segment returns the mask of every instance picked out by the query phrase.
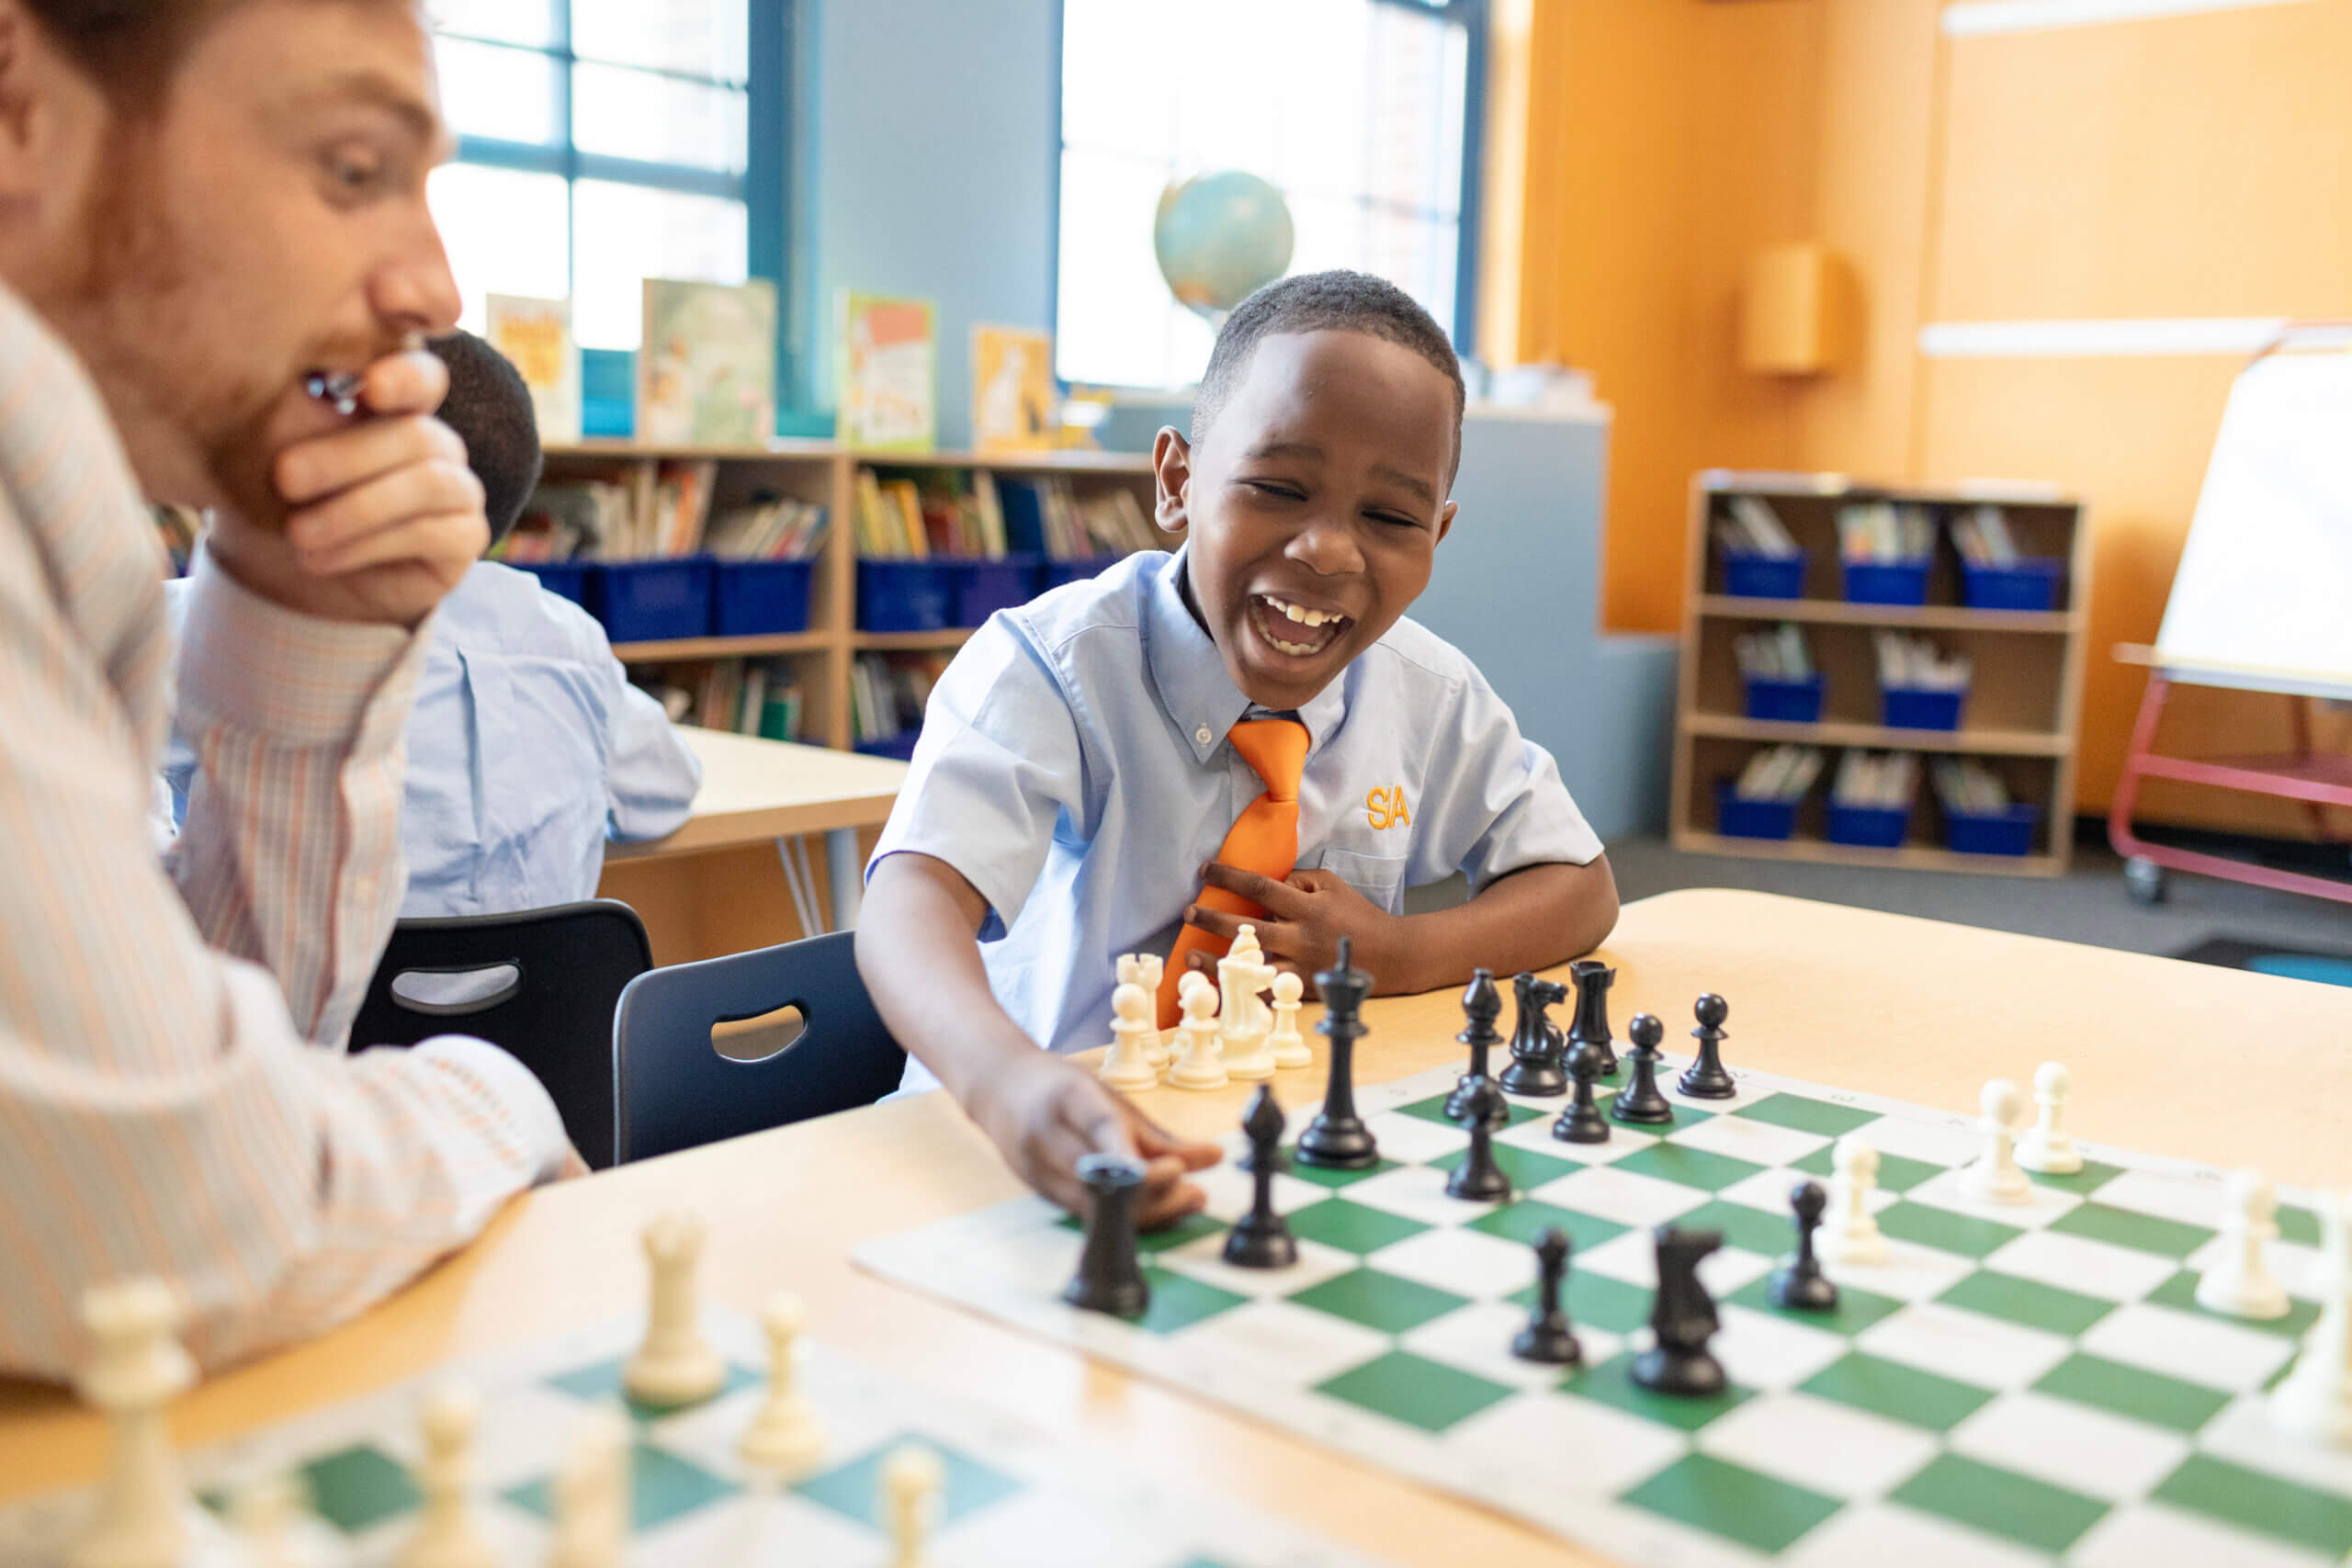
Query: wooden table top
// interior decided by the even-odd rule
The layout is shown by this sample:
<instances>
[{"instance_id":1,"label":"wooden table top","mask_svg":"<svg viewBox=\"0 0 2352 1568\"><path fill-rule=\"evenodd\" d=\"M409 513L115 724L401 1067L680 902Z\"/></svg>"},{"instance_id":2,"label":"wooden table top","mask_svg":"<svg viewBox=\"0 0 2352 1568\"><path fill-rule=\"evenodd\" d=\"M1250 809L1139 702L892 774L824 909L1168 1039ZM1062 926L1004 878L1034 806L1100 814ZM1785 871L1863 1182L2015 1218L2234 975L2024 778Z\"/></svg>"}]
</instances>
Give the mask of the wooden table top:
<instances>
[{"instance_id":1,"label":"wooden table top","mask_svg":"<svg viewBox=\"0 0 2352 1568\"><path fill-rule=\"evenodd\" d=\"M1013 1196L1017 1184L945 1096L929 1095L731 1141L538 1190L514 1202L481 1240L345 1328L211 1381L180 1403L172 1426L183 1443L209 1442L410 1377L448 1359L598 1321L639 1305L644 1288L639 1226L660 1210L691 1206L709 1222L705 1288L745 1311L785 1285L804 1296L813 1336L953 1396L1003 1405L1067 1439L1158 1467L1178 1483L1250 1500L1398 1564L1593 1564L1597 1560L1495 1515L1358 1464L1189 1396L859 1273L847 1258L860 1241ZM2352 1184L2345 1111L2352 1106L2352 990L1757 894L1689 890L1629 905L1602 956L1620 966L1611 1015L1654 1010L1679 1030L1696 993L1719 990L1732 1004L1726 1057L1736 1065L1970 1111L1985 1077L2026 1079L2043 1058L2066 1060L2075 1083L2069 1125L2082 1138L2224 1165L2258 1164L2286 1185ZM103 1450L101 1424L57 1391L0 1382L0 1497L44 1490L94 1476ZM1446 991L1368 1004L1359 1081L1374 1084L1456 1058L1457 998ZM1143 1098L1162 1120L1206 1136L1231 1127L1250 1085L1201 1095L1159 1089ZM1306 1104L1321 1087L1311 1070L1282 1074L1284 1101Z\"/></svg>"},{"instance_id":2,"label":"wooden table top","mask_svg":"<svg viewBox=\"0 0 2352 1568\"><path fill-rule=\"evenodd\" d=\"M678 732L704 764L705 777L690 818L677 831L660 840L607 846L607 862L724 849L797 834L878 825L885 821L909 770L905 761L826 748L789 743L680 725Z\"/></svg>"}]
</instances>

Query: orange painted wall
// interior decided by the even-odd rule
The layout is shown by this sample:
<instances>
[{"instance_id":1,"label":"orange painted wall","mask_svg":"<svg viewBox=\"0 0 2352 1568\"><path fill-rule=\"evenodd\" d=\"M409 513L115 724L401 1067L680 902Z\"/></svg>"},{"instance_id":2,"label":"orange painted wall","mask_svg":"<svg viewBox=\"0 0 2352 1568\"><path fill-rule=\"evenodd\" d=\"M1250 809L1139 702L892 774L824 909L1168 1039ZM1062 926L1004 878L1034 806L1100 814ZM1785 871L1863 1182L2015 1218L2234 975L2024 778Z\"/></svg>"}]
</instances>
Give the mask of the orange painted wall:
<instances>
[{"instance_id":1,"label":"orange painted wall","mask_svg":"<svg viewBox=\"0 0 2352 1568\"><path fill-rule=\"evenodd\" d=\"M1535 0L1557 56L1536 55L1529 125L1549 124L1557 172L1545 184L1531 147L1521 344L1589 368L1617 412L1603 613L1613 628L1663 630L1679 624L1687 481L1702 466L1829 468L1915 482L2001 476L2054 480L2090 500L2098 554L2078 799L2089 810L2109 799L2143 680L2107 657L2111 643L2154 636L2236 360L2232 357L1928 360L1916 347L1925 321L2100 317L2352 314L2352 96L2342 85L2352 46L2352 0L2322 0L1996 37L1946 38L1933 0ZM1731 333L1740 270L1761 245L1792 238L1819 238L1851 265L1862 307L1858 353L1836 376L1785 384L1736 370ZM2274 699L2201 694L2183 702L2165 740L2175 750L2257 749L2284 739L2283 711ZM2301 814L2178 790L2148 797L2160 816L2296 831ZM1558 202L1551 252L1536 245L1546 193Z\"/></svg>"}]
</instances>

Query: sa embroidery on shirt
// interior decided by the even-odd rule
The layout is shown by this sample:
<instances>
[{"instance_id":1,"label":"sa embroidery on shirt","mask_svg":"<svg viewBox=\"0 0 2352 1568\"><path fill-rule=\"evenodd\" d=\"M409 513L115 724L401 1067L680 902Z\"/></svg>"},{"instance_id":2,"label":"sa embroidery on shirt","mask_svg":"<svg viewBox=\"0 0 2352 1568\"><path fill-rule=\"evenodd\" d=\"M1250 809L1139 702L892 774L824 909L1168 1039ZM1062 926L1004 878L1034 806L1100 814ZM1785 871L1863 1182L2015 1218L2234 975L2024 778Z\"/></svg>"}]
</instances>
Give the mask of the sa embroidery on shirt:
<instances>
[{"instance_id":1,"label":"sa embroidery on shirt","mask_svg":"<svg viewBox=\"0 0 2352 1568\"><path fill-rule=\"evenodd\" d=\"M1367 795L1367 822L1374 830L1384 830L1395 826L1410 826L1411 818L1403 789L1401 785L1392 788L1374 787Z\"/></svg>"}]
</instances>

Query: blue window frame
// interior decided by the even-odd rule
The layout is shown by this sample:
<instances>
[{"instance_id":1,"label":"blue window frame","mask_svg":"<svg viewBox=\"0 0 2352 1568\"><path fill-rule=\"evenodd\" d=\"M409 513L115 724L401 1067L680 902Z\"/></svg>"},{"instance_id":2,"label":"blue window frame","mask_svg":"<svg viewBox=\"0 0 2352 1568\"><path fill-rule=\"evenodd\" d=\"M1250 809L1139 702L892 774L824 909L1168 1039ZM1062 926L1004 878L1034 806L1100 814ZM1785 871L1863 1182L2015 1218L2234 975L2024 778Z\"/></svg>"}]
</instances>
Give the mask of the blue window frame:
<instances>
[{"instance_id":1,"label":"blue window frame","mask_svg":"<svg viewBox=\"0 0 2352 1568\"><path fill-rule=\"evenodd\" d=\"M1213 334L1207 323L1172 302L1151 247L1152 215L1165 183L1207 170L1236 167L1261 175L1283 191L1296 229L1293 271L1347 265L1389 276L1427 305L1466 354L1474 342L1487 0L1062 0L1059 120L1057 137L1057 372L1067 381L1162 387L1196 379Z\"/></svg>"},{"instance_id":2,"label":"blue window frame","mask_svg":"<svg viewBox=\"0 0 2352 1568\"><path fill-rule=\"evenodd\" d=\"M445 111L458 138L458 160L435 175L434 203L472 324L478 324L484 292L572 299L575 336L589 352L635 349L641 328L639 280L650 276L739 282L754 275L785 284L789 0L441 0L433 7Z\"/></svg>"}]
</instances>

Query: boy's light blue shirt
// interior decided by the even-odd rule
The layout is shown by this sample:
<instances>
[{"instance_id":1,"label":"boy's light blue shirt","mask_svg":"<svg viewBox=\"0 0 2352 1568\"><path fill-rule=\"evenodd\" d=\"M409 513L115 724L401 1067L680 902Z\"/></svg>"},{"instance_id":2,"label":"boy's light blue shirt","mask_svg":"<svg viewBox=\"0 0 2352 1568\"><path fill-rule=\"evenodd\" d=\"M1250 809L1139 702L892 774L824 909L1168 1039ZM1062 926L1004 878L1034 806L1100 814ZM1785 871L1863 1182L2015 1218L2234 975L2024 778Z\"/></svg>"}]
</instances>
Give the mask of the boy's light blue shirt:
<instances>
[{"instance_id":1,"label":"boy's light blue shirt","mask_svg":"<svg viewBox=\"0 0 2352 1568\"><path fill-rule=\"evenodd\" d=\"M496 563L478 562L439 605L409 728L401 835L410 874L402 918L506 913L594 897L607 842L660 838L688 818L703 770L654 699L628 683L600 625L578 606L542 589L532 575ZM164 761L176 818L183 818L194 759L175 732ZM185 605L183 584L166 584L175 628Z\"/></svg>"},{"instance_id":2,"label":"boy's light blue shirt","mask_svg":"<svg viewBox=\"0 0 2352 1568\"><path fill-rule=\"evenodd\" d=\"M996 998L1032 1037L1058 1052L1106 1043L1117 954L1169 951L1204 863L1263 784L1226 739L1251 705L1180 594L1182 551L1135 555L1102 574L992 617L958 653L932 693L911 769L873 857L919 851L954 865L991 905L981 948ZM1567 794L1550 753L1521 736L1512 715L1464 655L1411 621L1402 619L1297 714L1311 739L1300 791L1299 868L1333 871L1381 908L1401 913L1403 890L1464 871L1474 890L1529 864L1591 862L1602 848ZM906 1088L930 1087L931 1075L910 1061Z\"/></svg>"}]
</instances>

